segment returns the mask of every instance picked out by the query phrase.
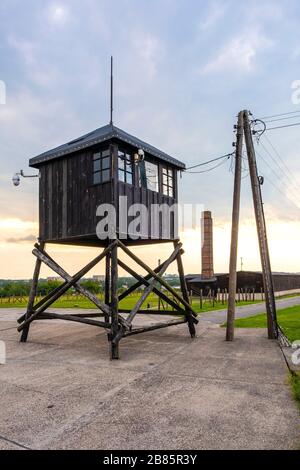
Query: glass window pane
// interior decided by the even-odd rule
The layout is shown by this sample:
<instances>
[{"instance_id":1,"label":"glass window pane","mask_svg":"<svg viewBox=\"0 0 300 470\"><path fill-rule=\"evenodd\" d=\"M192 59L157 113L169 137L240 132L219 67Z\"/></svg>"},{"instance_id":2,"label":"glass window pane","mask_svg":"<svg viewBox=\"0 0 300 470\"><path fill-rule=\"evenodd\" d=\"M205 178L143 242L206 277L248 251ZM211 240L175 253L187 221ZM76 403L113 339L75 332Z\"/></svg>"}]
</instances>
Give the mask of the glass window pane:
<instances>
[{"instance_id":1,"label":"glass window pane","mask_svg":"<svg viewBox=\"0 0 300 470\"><path fill-rule=\"evenodd\" d=\"M94 180L93 178L94 184L99 184L101 181L101 176L100 172L98 172L94 174Z\"/></svg>"},{"instance_id":2,"label":"glass window pane","mask_svg":"<svg viewBox=\"0 0 300 470\"><path fill-rule=\"evenodd\" d=\"M107 158L103 158L102 161L102 169L106 169L110 168L110 159L109 157Z\"/></svg>"},{"instance_id":3,"label":"glass window pane","mask_svg":"<svg viewBox=\"0 0 300 470\"><path fill-rule=\"evenodd\" d=\"M110 180L110 170L103 170L102 173L102 182L106 182Z\"/></svg>"},{"instance_id":4,"label":"glass window pane","mask_svg":"<svg viewBox=\"0 0 300 470\"><path fill-rule=\"evenodd\" d=\"M167 175L167 169L165 168L163 168L163 175Z\"/></svg>"},{"instance_id":5,"label":"glass window pane","mask_svg":"<svg viewBox=\"0 0 300 470\"><path fill-rule=\"evenodd\" d=\"M165 186L164 184L163 189L163 193L164 195L168 195L168 186Z\"/></svg>"},{"instance_id":6,"label":"glass window pane","mask_svg":"<svg viewBox=\"0 0 300 470\"><path fill-rule=\"evenodd\" d=\"M109 157L110 155L110 150L108 149L106 149L102 151L102 157Z\"/></svg>"},{"instance_id":7,"label":"glass window pane","mask_svg":"<svg viewBox=\"0 0 300 470\"><path fill-rule=\"evenodd\" d=\"M100 171L101 167L100 166L100 160L95 160L94 163L94 172Z\"/></svg>"},{"instance_id":8,"label":"glass window pane","mask_svg":"<svg viewBox=\"0 0 300 470\"><path fill-rule=\"evenodd\" d=\"M146 176L147 182L147 187L148 189L153 191L158 192L158 167L157 165L147 161L145 161Z\"/></svg>"},{"instance_id":9,"label":"glass window pane","mask_svg":"<svg viewBox=\"0 0 300 470\"><path fill-rule=\"evenodd\" d=\"M119 156L118 163L119 169L120 169L124 170L125 166L125 163L124 158L120 157Z\"/></svg>"},{"instance_id":10,"label":"glass window pane","mask_svg":"<svg viewBox=\"0 0 300 470\"><path fill-rule=\"evenodd\" d=\"M168 171L169 176L172 177L173 177L173 171L174 170L170 169Z\"/></svg>"},{"instance_id":11,"label":"glass window pane","mask_svg":"<svg viewBox=\"0 0 300 470\"><path fill-rule=\"evenodd\" d=\"M168 185L168 177L165 175L163 175L163 185Z\"/></svg>"},{"instance_id":12,"label":"glass window pane","mask_svg":"<svg viewBox=\"0 0 300 470\"><path fill-rule=\"evenodd\" d=\"M100 152L96 152L98 153L93 154L93 158L94 160L99 159L100 159Z\"/></svg>"},{"instance_id":13,"label":"glass window pane","mask_svg":"<svg viewBox=\"0 0 300 470\"><path fill-rule=\"evenodd\" d=\"M131 155L127 154L126 155L126 159L128 163L131 163Z\"/></svg>"},{"instance_id":14,"label":"glass window pane","mask_svg":"<svg viewBox=\"0 0 300 470\"><path fill-rule=\"evenodd\" d=\"M169 196L172 197L173 197L174 193L173 188L171 187L169 187Z\"/></svg>"},{"instance_id":15,"label":"glass window pane","mask_svg":"<svg viewBox=\"0 0 300 470\"><path fill-rule=\"evenodd\" d=\"M123 182L125 181L125 172L121 170L119 170L119 180Z\"/></svg>"},{"instance_id":16,"label":"glass window pane","mask_svg":"<svg viewBox=\"0 0 300 470\"><path fill-rule=\"evenodd\" d=\"M123 157L124 159L124 152L120 150L118 150L118 155L119 157Z\"/></svg>"},{"instance_id":17,"label":"glass window pane","mask_svg":"<svg viewBox=\"0 0 300 470\"><path fill-rule=\"evenodd\" d=\"M126 181L128 184L132 184L132 174L127 172L126 175Z\"/></svg>"}]
</instances>

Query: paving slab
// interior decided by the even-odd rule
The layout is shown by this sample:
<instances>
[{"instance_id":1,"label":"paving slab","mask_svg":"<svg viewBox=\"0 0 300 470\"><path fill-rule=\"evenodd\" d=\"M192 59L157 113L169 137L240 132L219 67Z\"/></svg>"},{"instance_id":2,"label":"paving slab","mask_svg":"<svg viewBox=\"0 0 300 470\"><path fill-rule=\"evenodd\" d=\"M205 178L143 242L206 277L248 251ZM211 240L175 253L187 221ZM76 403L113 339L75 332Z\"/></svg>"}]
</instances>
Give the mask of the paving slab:
<instances>
[{"instance_id":1,"label":"paving slab","mask_svg":"<svg viewBox=\"0 0 300 470\"><path fill-rule=\"evenodd\" d=\"M0 339L5 340L7 348L7 364L0 366L0 449L154 449L300 449L300 425L299 412L287 382L288 370L282 353L276 341L269 341L264 330L238 330L235 342L229 343L224 342L225 330L208 322L199 324L195 341L189 337L186 324L126 338L120 344L122 360L113 362L109 360L106 332L90 326L47 320L34 323L31 329L28 343L20 345L15 323L16 313L2 312L0 323ZM145 315L137 324L162 320L153 315Z\"/></svg>"}]
</instances>

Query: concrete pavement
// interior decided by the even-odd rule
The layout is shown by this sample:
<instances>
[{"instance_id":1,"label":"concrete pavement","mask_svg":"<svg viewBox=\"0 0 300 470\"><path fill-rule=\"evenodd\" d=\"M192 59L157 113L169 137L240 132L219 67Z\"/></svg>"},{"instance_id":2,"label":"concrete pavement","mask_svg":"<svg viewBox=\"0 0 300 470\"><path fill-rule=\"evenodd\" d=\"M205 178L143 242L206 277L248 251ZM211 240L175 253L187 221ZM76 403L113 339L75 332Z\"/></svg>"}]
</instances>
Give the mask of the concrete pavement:
<instances>
[{"instance_id":1,"label":"concrete pavement","mask_svg":"<svg viewBox=\"0 0 300 470\"><path fill-rule=\"evenodd\" d=\"M266 312L265 305L264 303L258 303L256 304L252 304L241 306L236 308L236 318L244 318ZM200 319L202 321L208 321L215 324L222 324L226 322L227 316L227 309L223 309L221 310L216 310L201 314ZM290 307L297 305L300 305L300 296L294 297L283 299L276 299L276 305L277 309L282 309Z\"/></svg>"},{"instance_id":2,"label":"concrete pavement","mask_svg":"<svg viewBox=\"0 0 300 470\"><path fill-rule=\"evenodd\" d=\"M1 311L0 338L7 343L7 364L0 367L0 449L192 449L287 449L300 447L300 426L299 413L287 382L287 369L277 342L267 340L264 330L238 330L236 342L230 343L224 342L224 329L203 320L198 327L198 336L194 341L189 338L186 324L124 339L121 343L122 360L111 362L108 357L108 346L105 332L94 327L58 321L42 321L33 323L28 344L19 344L15 321L18 312ZM157 316L147 314L138 323L160 321Z\"/></svg>"}]
</instances>

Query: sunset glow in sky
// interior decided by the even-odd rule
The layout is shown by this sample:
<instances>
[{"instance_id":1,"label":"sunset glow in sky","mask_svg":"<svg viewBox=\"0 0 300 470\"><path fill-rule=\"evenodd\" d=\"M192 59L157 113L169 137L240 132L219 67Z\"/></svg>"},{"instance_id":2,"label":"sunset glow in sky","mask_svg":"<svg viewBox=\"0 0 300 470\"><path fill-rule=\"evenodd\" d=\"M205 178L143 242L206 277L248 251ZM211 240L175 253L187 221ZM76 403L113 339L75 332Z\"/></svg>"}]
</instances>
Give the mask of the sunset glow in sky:
<instances>
[{"instance_id":1,"label":"sunset glow in sky","mask_svg":"<svg viewBox=\"0 0 300 470\"><path fill-rule=\"evenodd\" d=\"M109 62L111 53L115 61L115 122L117 126L165 151L189 166L232 151L233 127L239 109L250 109L256 118L300 110L300 105L292 102L292 83L300 78L300 38L299 34L300 6L298 0L267 0L243 2L235 0L187 1L179 0L85 0L34 1L0 0L0 80L6 84L6 104L0 104L0 278L28 278L32 276L34 260L31 251L38 232L38 183L36 179L22 181L21 187L15 188L10 181L13 174L21 169L32 172L28 167L29 158L108 123L109 117ZM268 231L273 271L300 271L300 200L299 196L300 166L299 127L270 131L257 148L258 169L266 180L262 187ZM228 272L233 177L229 163L207 174L184 174L180 182L180 202L199 204L212 211L214 220L215 272ZM249 179L244 167L239 254L243 258L244 269L259 270L260 266ZM181 233L185 251L184 260L186 273L200 273L201 233L190 228ZM82 266L95 254L95 250L53 246L49 251L71 272ZM136 250L153 266L153 248ZM160 246L156 257L162 259L170 253L170 246ZM103 272L103 266L92 272Z\"/></svg>"}]
</instances>

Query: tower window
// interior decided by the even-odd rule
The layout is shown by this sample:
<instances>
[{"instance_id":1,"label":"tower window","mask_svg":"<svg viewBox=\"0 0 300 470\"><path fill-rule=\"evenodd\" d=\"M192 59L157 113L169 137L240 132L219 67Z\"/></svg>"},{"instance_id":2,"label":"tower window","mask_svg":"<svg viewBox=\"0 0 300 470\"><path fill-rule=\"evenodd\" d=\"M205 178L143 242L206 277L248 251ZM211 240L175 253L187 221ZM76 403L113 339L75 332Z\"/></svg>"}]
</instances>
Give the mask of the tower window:
<instances>
[{"instance_id":1,"label":"tower window","mask_svg":"<svg viewBox=\"0 0 300 470\"><path fill-rule=\"evenodd\" d=\"M108 149L104 149L106 150L101 150L93 154L93 183L95 184L104 183L110 181L110 150Z\"/></svg>"},{"instance_id":2,"label":"tower window","mask_svg":"<svg viewBox=\"0 0 300 470\"><path fill-rule=\"evenodd\" d=\"M148 161L143 162L145 166L145 170L147 185L147 189L153 191L158 192L159 190L159 178L158 165L152 163ZM141 174L140 177L140 186L142 186L141 178Z\"/></svg>"},{"instance_id":3,"label":"tower window","mask_svg":"<svg viewBox=\"0 0 300 470\"><path fill-rule=\"evenodd\" d=\"M163 194L173 198L174 196L174 173L172 169L168 168L163 168L162 174L163 178L163 182L162 180L163 186Z\"/></svg>"},{"instance_id":4,"label":"tower window","mask_svg":"<svg viewBox=\"0 0 300 470\"><path fill-rule=\"evenodd\" d=\"M118 175L119 181L121 181L129 184L133 184L133 163L132 156L129 154L119 149L118 154Z\"/></svg>"}]
</instances>

